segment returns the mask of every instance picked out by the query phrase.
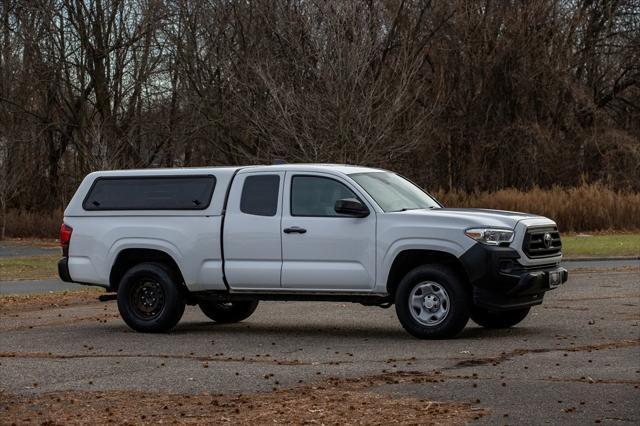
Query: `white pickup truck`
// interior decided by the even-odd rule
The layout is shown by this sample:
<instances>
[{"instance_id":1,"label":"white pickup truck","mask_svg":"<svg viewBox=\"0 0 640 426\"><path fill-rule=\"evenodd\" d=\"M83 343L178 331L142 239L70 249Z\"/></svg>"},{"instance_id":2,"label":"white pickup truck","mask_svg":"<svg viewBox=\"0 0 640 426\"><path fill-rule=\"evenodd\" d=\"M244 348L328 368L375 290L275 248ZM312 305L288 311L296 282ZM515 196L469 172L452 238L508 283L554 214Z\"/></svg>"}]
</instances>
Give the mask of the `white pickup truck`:
<instances>
[{"instance_id":1,"label":"white pickup truck","mask_svg":"<svg viewBox=\"0 0 640 426\"><path fill-rule=\"evenodd\" d=\"M567 281L567 271L559 266L562 257L560 236L553 220L530 214L478 209L447 209L426 192L395 173L378 169L340 165L287 164L266 166L111 171L95 172L86 176L65 211L60 238L64 254L57 267L63 281L101 286L114 293L122 319L133 329L144 332L170 331L181 319L186 304L197 304L210 319L222 323L242 321L254 312L259 300L346 301L384 307L395 305L398 318L406 331L419 338L449 338L458 334L470 319L487 328L506 328L523 321L532 306L542 303L544 293Z\"/></svg>"}]
</instances>

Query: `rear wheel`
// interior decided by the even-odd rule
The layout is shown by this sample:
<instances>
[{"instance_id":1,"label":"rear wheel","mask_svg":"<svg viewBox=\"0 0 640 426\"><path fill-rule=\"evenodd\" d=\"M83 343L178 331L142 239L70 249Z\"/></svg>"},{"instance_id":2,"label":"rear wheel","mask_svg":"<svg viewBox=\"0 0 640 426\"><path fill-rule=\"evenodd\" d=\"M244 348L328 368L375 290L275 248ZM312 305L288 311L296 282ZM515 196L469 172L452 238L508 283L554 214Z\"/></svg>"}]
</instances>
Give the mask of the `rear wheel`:
<instances>
[{"instance_id":1,"label":"rear wheel","mask_svg":"<svg viewBox=\"0 0 640 426\"><path fill-rule=\"evenodd\" d=\"M495 329L502 329L511 327L521 322L529 314L530 307L505 311L490 311L486 309L474 306L471 310L471 319L479 325L486 328Z\"/></svg>"},{"instance_id":2,"label":"rear wheel","mask_svg":"<svg viewBox=\"0 0 640 426\"><path fill-rule=\"evenodd\" d=\"M396 292L395 299L396 313L403 327L413 336L424 339L435 339L455 337L465 326L469 318L469 295L464 283L455 272L445 266L437 265L422 265L409 272L401 281Z\"/></svg>"},{"instance_id":3,"label":"rear wheel","mask_svg":"<svg viewBox=\"0 0 640 426\"><path fill-rule=\"evenodd\" d=\"M221 323L232 323L239 322L249 317L256 309L258 305L258 300L254 301L219 302L203 301L199 303L199 307L206 316L216 322Z\"/></svg>"},{"instance_id":4,"label":"rear wheel","mask_svg":"<svg viewBox=\"0 0 640 426\"><path fill-rule=\"evenodd\" d=\"M166 332L173 328L180 320L184 312L185 302L178 288L179 283L173 271L159 263L143 263L133 267L126 272L121 281L118 288L117 301L119 311L126 324L133 329L140 332Z\"/></svg>"}]
</instances>

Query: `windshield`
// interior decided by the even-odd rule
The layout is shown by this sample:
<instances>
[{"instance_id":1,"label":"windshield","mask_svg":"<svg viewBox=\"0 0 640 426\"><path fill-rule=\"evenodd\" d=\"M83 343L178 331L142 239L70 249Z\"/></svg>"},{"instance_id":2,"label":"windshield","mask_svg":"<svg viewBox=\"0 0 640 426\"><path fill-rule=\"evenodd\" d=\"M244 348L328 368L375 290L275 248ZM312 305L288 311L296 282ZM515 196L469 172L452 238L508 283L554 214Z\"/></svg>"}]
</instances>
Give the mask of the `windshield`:
<instances>
[{"instance_id":1,"label":"windshield","mask_svg":"<svg viewBox=\"0 0 640 426\"><path fill-rule=\"evenodd\" d=\"M421 189L409 181L394 173L388 172L363 172L348 175L367 192L385 212L402 211L407 210L433 208L437 208L441 207L438 202L431 197Z\"/></svg>"}]
</instances>

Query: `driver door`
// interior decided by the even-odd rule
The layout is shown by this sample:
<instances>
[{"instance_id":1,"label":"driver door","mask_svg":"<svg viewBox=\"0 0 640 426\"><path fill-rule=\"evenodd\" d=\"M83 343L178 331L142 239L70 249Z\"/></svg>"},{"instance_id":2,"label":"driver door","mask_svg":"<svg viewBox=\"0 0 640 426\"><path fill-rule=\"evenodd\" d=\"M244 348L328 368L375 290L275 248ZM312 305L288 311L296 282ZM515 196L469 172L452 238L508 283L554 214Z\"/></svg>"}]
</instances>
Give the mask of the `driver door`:
<instances>
[{"instance_id":1,"label":"driver door","mask_svg":"<svg viewBox=\"0 0 640 426\"><path fill-rule=\"evenodd\" d=\"M281 284L283 289L332 291L343 292L373 290L376 270L375 247L376 214L350 182L337 176L319 173L286 172L285 177L283 212L281 225L282 237L282 263ZM336 201L345 198L356 198L369 208L370 213L367 217L359 218L339 214L334 211Z\"/></svg>"}]
</instances>

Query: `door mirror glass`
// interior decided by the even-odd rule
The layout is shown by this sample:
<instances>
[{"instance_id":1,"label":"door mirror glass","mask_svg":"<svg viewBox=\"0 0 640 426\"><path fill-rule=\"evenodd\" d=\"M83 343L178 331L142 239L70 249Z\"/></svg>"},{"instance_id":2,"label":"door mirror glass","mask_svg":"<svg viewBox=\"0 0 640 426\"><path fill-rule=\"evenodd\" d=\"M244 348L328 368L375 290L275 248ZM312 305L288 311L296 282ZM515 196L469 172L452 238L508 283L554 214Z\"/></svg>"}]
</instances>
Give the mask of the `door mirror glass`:
<instances>
[{"instance_id":1,"label":"door mirror glass","mask_svg":"<svg viewBox=\"0 0 640 426\"><path fill-rule=\"evenodd\" d=\"M347 215L360 218L368 216L369 212L368 208L364 205L358 200L354 198L346 198L337 200L335 204L335 209L336 213L341 214Z\"/></svg>"}]
</instances>

